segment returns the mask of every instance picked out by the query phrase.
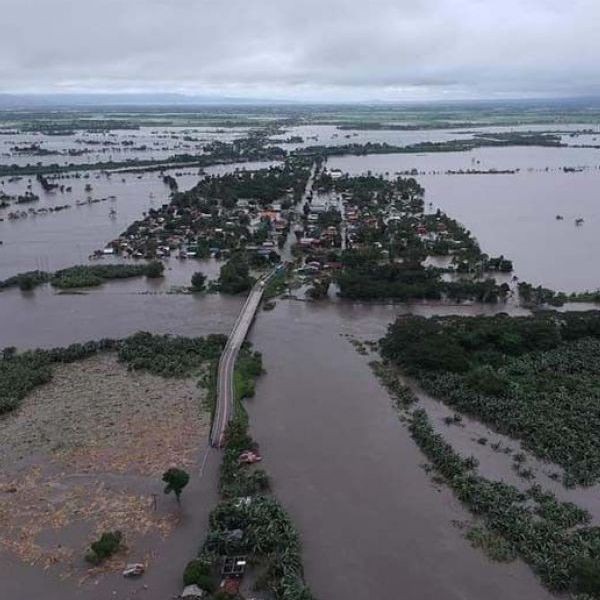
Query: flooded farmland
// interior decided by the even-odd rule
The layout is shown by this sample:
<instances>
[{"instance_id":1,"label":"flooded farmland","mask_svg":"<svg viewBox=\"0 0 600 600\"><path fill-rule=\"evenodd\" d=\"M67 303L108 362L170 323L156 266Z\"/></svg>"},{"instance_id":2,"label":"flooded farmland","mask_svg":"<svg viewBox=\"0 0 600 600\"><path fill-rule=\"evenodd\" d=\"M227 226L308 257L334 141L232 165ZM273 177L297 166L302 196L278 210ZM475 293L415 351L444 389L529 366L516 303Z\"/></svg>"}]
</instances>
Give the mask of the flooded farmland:
<instances>
[{"instance_id":1,"label":"flooded farmland","mask_svg":"<svg viewBox=\"0 0 600 600\"><path fill-rule=\"evenodd\" d=\"M371 358L359 355L347 338L378 339L398 314L529 314L513 305L371 304L336 300L325 304L279 299L273 311L259 313L250 339L263 356L266 370L249 405L253 434L260 444L277 494L298 525L303 542L307 578L317 597L323 600L370 599L404 594L409 598L470 600L516 598L546 599L551 597L524 563L496 564L470 545L459 526L471 517L447 488L434 484L422 467L425 460L398 419L390 400L367 364ZM425 202L428 212L439 208L468 227L486 253L511 257L519 278L567 292L599 289L600 215L597 196L600 180L600 150L588 148L508 148L483 148L472 152L331 157L326 166L354 174L370 172L389 176L414 169L426 191ZM244 301L240 296L175 293L174 286L187 286L196 269L215 279L223 262L214 259L181 261L173 257L165 261L165 278L157 280L136 279L102 284L100 288L79 293L58 293L47 284L32 291L9 290L0 293L0 347L45 348L107 337L120 338L141 330L190 336L229 332ZM87 262L91 253L105 246L145 212L168 202L169 190L158 173L90 174L89 179L64 179L74 189L68 194L45 193L32 176L30 190L42 197L36 208L72 203L68 210L0 223L0 279L31 269L53 270ZM422 399L439 429L461 453L478 453L485 476L517 483L508 458L477 446L476 437L493 434L475 421L450 430L442 424L449 411L423 393ZM350 138L352 142L410 143L456 139L458 131L362 132ZM553 466L538 464L540 480L563 500L575 500L600 519L596 489L566 491L548 475ZM350 134L326 125L292 128L274 139L302 135L307 143L346 143ZM197 168L170 171L182 191L198 181ZM241 163L204 169L208 175L239 168L259 168L273 163ZM9 194L23 193L30 180L4 181L1 189ZM516 170L504 175L454 175L448 170ZM192 539L184 538L181 555L194 553ZM68 591L56 582L50 584L55 598ZM142 132L135 143L151 143L152 133ZM157 141L154 159L164 157ZM169 585L176 581L175 567L169 573ZM165 151L167 156L180 147L175 143ZM0 563L0 576L11 567ZM75 204L89 197L101 201ZM196 514L194 528L203 530ZM584 219L583 226L575 227L576 218ZM201 499L198 487L191 498ZM33 142L26 136L19 143Z\"/></svg>"}]
</instances>

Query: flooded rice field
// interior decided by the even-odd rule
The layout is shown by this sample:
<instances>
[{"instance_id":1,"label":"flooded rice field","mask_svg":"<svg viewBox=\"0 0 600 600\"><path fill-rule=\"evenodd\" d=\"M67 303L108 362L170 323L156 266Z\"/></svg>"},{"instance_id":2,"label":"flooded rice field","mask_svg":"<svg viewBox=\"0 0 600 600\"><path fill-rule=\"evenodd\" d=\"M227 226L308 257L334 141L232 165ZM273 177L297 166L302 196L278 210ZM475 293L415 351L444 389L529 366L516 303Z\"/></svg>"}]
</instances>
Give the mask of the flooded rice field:
<instances>
[{"instance_id":1,"label":"flooded rice field","mask_svg":"<svg viewBox=\"0 0 600 600\"><path fill-rule=\"evenodd\" d=\"M568 292L600 289L600 265L597 259L600 253L600 171L572 174L568 173L504 175L490 176L481 175L448 177L424 176L419 179L426 189L426 202L433 202L431 209L440 208L469 228L475 235L484 251L491 255L503 254L513 260L515 272L522 280L554 289ZM583 225L577 227L574 221L579 218L585 219ZM557 220L557 215L563 216L563 220Z\"/></svg>"},{"instance_id":2,"label":"flooded rice field","mask_svg":"<svg viewBox=\"0 0 600 600\"><path fill-rule=\"evenodd\" d=\"M0 575L3 598L43 598L47 600L74 598L124 600L142 595L147 598L169 598L180 586L182 565L192 556L204 534L208 512L215 501L218 463L212 454L204 464L210 416L201 410L202 396L194 378L171 380L146 373L132 373L113 356L106 354L56 368L52 381L30 394L19 411L2 418L0 486L3 496L3 510L0 515ZM103 566L92 568L83 560L90 539L102 532L118 528L123 533L127 547ZM184 465L194 476L203 471L204 477L193 477L182 505L162 493L161 475L166 463ZM143 581L126 579L120 574L126 562L141 561L147 566Z\"/></svg>"}]
</instances>

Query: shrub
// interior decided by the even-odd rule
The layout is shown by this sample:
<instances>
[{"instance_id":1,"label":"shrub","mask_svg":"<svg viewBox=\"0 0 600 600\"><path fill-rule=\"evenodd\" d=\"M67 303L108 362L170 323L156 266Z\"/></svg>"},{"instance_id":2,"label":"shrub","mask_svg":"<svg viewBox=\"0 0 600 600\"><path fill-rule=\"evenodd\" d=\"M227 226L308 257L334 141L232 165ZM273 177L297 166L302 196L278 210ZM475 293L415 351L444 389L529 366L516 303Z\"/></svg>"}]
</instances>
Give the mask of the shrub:
<instances>
[{"instance_id":1,"label":"shrub","mask_svg":"<svg viewBox=\"0 0 600 600\"><path fill-rule=\"evenodd\" d=\"M19 278L19 288L23 291L27 291L31 290L36 286L36 282L32 276L28 275L24 275Z\"/></svg>"},{"instance_id":2,"label":"shrub","mask_svg":"<svg viewBox=\"0 0 600 600\"><path fill-rule=\"evenodd\" d=\"M106 532L102 534L99 540L91 544L91 550L86 554L85 559L92 564L96 565L99 564L117 552L121 546L123 536L119 530L110 532Z\"/></svg>"},{"instance_id":3,"label":"shrub","mask_svg":"<svg viewBox=\"0 0 600 600\"><path fill-rule=\"evenodd\" d=\"M595 598L600 598L600 561L597 559L587 558L580 561L574 568L574 585L576 593L587 594Z\"/></svg>"},{"instance_id":4,"label":"shrub","mask_svg":"<svg viewBox=\"0 0 600 600\"><path fill-rule=\"evenodd\" d=\"M161 261L156 260L150 262L146 267L146 276L149 278L158 278L163 276L164 266Z\"/></svg>"},{"instance_id":5,"label":"shrub","mask_svg":"<svg viewBox=\"0 0 600 600\"><path fill-rule=\"evenodd\" d=\"M202 272L198 271L192 275L191 282L192 290L196 291L200 291L204 289L205 284L206 280L206 276Z\"/></svg>"},{"instance_id":6,"label":"shrub","mask_svg":"<svg viewBox=\"0 0 600 600\"><path fill-rule=\"evenodd\" d=\"M222 293L231 294L238 294L248 290L254 285L254 279L250 276L248 263L244 255L236 254L231 257L228 262L221 267L219 281L219 288Z\"/></svg>"},{"instance_id":7,"label":"shrub","mask_svg":"<svg viewBox=\"0 0 600 600\"><path fill-rule=\"evenodd\" d=\"M211 571L211 565L200 559L196 559L189 562L186 567L183 575L184 585L186 586L195 584L202 589L210 593L214 591L216 586Z\"/></svg>"}]
</instances>

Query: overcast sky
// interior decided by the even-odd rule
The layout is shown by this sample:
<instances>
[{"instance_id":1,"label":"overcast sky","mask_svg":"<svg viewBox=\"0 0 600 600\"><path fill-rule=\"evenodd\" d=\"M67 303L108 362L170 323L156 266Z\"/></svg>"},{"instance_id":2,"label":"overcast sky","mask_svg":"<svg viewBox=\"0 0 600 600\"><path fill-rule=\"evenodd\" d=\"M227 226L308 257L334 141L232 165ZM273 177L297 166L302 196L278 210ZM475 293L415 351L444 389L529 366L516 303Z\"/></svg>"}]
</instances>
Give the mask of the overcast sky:
<instances>
[{"instance_id":1,"label":"overcast sky","mask_svg":"<svg viewBox=\"0 0 600 600\"><path fill-rule=\"evenodd\" d=\"M600 94L600 0L0 0L0 92L154 91L266 98L341 100L386 100L486 97L557 96Z\"/></svg>"}]
</instances>

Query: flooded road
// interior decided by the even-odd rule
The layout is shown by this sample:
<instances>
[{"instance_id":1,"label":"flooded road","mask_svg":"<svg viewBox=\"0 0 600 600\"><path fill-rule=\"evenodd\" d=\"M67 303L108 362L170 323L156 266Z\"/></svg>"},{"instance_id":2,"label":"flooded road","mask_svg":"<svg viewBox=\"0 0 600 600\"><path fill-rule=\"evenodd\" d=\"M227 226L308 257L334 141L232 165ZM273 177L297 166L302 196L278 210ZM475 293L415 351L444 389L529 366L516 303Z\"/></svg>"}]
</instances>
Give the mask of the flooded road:
<instances>
[{"instance_id":1,"label":"flooded road","mask_svg":"<svg viewBox=\"0 0 600 600\"><path fill-rule=\"evenodd\" d=\"M394 413L389 396L374 377L366 361L341 334L350 334L362 338L382 335L390 307L372 307L365 319L352 318L352 310L330 306L320 307L305 303L279 302L274 312L259 314L250 339L263 354L267 373L258 383L256 398L249 403L252 431L261 448L277 494L299 528L302 537L307 578L316 596L328 600L393 598L464 600L523 598L534 600L551 598L524 564L517 562L507 565L490 562L481 552L472 548L452 522L470 517L446 488L436 489L420 466L425 460Z\"/></svg>"}]
</instances>

